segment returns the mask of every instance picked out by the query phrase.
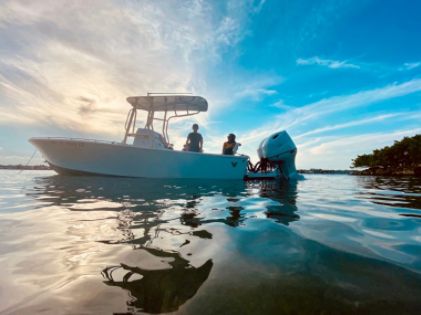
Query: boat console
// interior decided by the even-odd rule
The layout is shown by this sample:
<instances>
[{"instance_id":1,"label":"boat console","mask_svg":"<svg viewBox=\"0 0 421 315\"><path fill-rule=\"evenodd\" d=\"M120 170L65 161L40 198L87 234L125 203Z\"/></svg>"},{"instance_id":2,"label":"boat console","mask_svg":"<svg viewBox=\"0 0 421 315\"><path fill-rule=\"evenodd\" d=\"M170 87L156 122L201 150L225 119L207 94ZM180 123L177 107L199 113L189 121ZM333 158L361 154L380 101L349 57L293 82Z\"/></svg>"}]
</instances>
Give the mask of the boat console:
<instances>
[{"instance_id":1,"label":"boat console","mask_svg":"<svg viewBox=\"0 0 421 315\"><path fill-rule=\"evenodd\" d=\"M133 145L134 146L143 148L156 149L166 149L167 147L163 138L162 135L155 131L150 129L142 128L138 128L134 136Z\"/></svg>"}]
</instances>

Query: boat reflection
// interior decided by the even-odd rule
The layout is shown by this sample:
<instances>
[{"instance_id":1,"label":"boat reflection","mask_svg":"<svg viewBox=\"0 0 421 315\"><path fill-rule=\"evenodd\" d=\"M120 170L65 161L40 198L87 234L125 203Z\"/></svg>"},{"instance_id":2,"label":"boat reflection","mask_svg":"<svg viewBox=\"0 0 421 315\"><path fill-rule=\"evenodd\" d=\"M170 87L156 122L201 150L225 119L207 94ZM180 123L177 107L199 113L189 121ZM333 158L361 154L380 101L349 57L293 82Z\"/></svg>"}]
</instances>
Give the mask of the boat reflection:
<instances>
[{"instance_id":1,"label":"boat reflection","mask_svg":"<svg viewBox=\"0 0 421 315\"><path fill-rule=\"evenodd\" d=\"M204 182L191 180L152 180L124 178L90 177L74 176L52 176L37 179L37 185L30 194L36 198L54 205L64 206L73 211L108 211L119 212L120 226L121 230L141 228L145 230L145 237L140 239L133 238L133 235L126 235L122 241L141 245L151 239L146 236L154 227L168 221L162 218L164 212L182 210L179 219L182 224L195 228L203 224L219 222L234 227L241 225L246 219L247 205L242 205L242 200L252 197L259 197L271 201L255 211L261 211L269 218L286 225L299 219L296 203L297 195L297 182L272 181L254 182L230 181L208 181ZM201 209L206 202L203 198L219 196L225 198L225 205L224 209L228 211L227 216L218 218L208 218L207 213ZM105 202L97 207L94 202ZM107 202L114 204L108 207ZM81 207L85 203L89 206ZM112 243L114 241L103 241Z\"/></svg>"},{"instance_id":2,"label":"boat reflection","mask_svg":"<svg viewBox=\"0 0 421 315\"><path fill-rule=\"evenodd\" d=\"M271 181L262 181L260 182L251 182L247 183L248 192L247 196L253 196L254 193L263 198L275 201L274 204L267 205L262 210L268 218L272 219L277 222L288 226L290 222L299 220L296 203L297 195L297 182ZM244 212L245 208L237 204L244 195L234 194L225 194L227 201L231 204L226 207L229 215L223 218L213 219L200 218L200 212L189 211L182 214L179 220L184 224L195 228L203 224L214 223L222 223L234 227L241 225L246 219ZM186 208L191 208L191 205L186 205ZM252 191L257 189L257 193Z\"/></svg>"},{"instance_id":3,"label":"boat reflection","mask_svg":"<svg viewBox=\"0 0 421 315\"><path fill-rule=\"evenodd\" d=\"M118 266L113 266L105 268L102 272L106 284L112 286L117 286L129 291L131 298L127 303L129 312L137 312L160 313L177 311L179 307L196 294L201 285L205 282L208 277L213 265L211 258L201 266L197 268L190 265L188 260L184 259L177 253L172 253L150 248L144 248L144 250L157 257L174 259L168 263L172 267L168 269L150 270L135 266L129 266L122 263Z\"/></svg>"},{"instance_id":4,"label":"boat reflection","mask_svg":"<svg viewBox=\"0 0 421 315\"><path fill-rule=\"evenodd\" d=\"M137 263L121 261L118 265L108 266L101 271L107 285L121 288L129 292L128 309L129 313L144 312L155 313L175 311L188 300L193 297L208 277L213 266L212 257L205 257L199 267L194 267L181 250L185 246L198 245L194 242L211 240L214 236L205 226L219 223L230 228L241 228L249 218L268 218L276 222L287 225L299 219L296 203L297 195L297 184L277 182L208 181L204 183L199 181L153 180L117 178L58 176L38 178L36 189L30 193L37 199L66 208L71 211L106 211L108 219L111 213L120 233L119 238L101 239L96 241L106 244L115 245L130 245L137 253ZM141 267L146 254L159 260L164 258L168 260L168 266L160 269ZM250 198L259 201L260 208L249 202Z\"/></svg>"},{"instance_id":5,"label":"boat reflection","mask_svg":"<svg viewBox=\"0 0 421 315\"><path fill-rule=\"evenodd\" d=\"M300 218L297 212L298 209L296 205L297 195L297 182L273 181L261 182L259 195L263 198L268 198L279 202L279 204L277 205L268 206L266 212L266 216L276 221L285 225L289 225L290 222L296 221Z\"/></svg>"}]
</instances>

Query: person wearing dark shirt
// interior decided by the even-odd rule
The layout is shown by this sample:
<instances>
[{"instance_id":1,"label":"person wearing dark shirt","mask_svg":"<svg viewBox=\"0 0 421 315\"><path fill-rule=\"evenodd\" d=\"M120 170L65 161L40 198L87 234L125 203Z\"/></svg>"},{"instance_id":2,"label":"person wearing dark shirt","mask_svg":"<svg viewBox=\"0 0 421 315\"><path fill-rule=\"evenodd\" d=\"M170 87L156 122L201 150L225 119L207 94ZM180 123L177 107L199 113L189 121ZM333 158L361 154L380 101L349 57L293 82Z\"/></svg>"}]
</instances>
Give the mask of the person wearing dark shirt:
<instances>
[{"instance_id":1,"label":"person wearing dark shirt","mask_svg":"<svg viewBox=\"0 0 421 315\"><path fill-rule=\"evenodd\" d=\"M223 144L223 148L222 153L225 155L234 155L237 148L238 147L236 141L235 142L236 137L233 133L229 134L227 138L228 140Z\"/></svg>"},{"instance_id":2,"label":"person wearing dark shirt","mask_svg":"<svg viewBox=\"0 0 421 315\"><path fill-rule=\"evenodd\" d=\"M193 124L192 128L194 132L189 133L188 138L187 136L186 146L185 146L188 151L197 152L202 152L203 140L202 136L201 134L197 132L199 128L198 124Z\"/></svg>"}]
</instances>

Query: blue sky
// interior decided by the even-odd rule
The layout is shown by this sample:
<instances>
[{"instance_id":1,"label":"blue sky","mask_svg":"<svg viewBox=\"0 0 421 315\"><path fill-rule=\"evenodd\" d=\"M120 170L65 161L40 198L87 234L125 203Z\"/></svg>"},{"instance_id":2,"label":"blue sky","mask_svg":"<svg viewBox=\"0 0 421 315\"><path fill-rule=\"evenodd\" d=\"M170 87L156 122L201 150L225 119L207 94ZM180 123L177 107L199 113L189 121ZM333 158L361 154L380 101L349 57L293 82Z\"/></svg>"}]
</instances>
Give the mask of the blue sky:
<instances>
[{"instance_id":1,"label":"blue sky","mask_svg":"<svg viewBox=\"0 0 421 315\"><path fill-rule=\"evenodd\" d=\"M155 91L193 92L209 99L209 113L197 117L205 142L206 152L218 152L227 134L233 131L242 144L241 151L255 159L255 152L260 141L269 134L285 128L298 146L297 167L302 168L348 168L355 156L421 132L421 3L414 1L221 1L55 1L2 1L0 8L0 163L24 163L34 150L26 140L32 136L68 136L120 140L123 135L123 126L128 106L124 99L130 95L141 95ZM173 125L171 132L176 148L180 147L190 128L191 120L183 120ZM33 162L43 161L38 155Z\"/></svg>"}]
</instances>

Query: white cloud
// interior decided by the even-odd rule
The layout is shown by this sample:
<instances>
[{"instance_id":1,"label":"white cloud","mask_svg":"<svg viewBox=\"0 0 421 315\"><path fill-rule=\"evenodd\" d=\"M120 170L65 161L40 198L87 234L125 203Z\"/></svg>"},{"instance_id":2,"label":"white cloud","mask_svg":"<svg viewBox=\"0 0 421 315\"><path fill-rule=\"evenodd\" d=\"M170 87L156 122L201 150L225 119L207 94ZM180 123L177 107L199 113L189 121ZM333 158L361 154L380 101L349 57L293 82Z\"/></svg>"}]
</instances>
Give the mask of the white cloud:
<instances>
[{"instance_id":1,"label":"white cloud","mask_svg":"<svg viewBox=\"0 0 421 315\"><path fill-rule=\"evenodd\" d=\"M270 74L233 74L210 86L207 76L210 69L220 62L222 54L228 50L235 52L235 46L248 34L245 30L248 19L262 9L265 1L252 1L232 0L220 4L198 0L189 0L181 2L167 1L139 1L117 2L106 0L79 1L49 0L38 2L11 0L2 2L0 13L0 32L2 55L0 62L0 125L11 125L33 130L30 134L34 136L45 134L46 129L51 136L74 136L113 139L121 139L123 135L123 126L129 106L125 100L128 95L143 95L147 92L190 92L206 96L210 104L209 112L195 117L205 132L211 116L238 100L247 98L257 100L277 92L272 87L283 81L279 76ZM186 133L190 128L192 120L187 119L171 125L171 138L176 147L181 147ZM208 142L208 151L220 149ZM27 139L21 139L24 147Z\"/></svg>"},{"instance_id":2,"label":"white cloud","mask_svg":"<svg viewBox=\"0 0 421 315\"><path fill-rule=\"evenodd\" d=\"M276 101L273 105L272 103L272 107L275 107L283 110L287 110L286 111L294 109L296 107L290 106L292 105L288 105L284 102L285 101L281 99L281 100Z\"/></svg>"},{"instance_id":3,"label":"white cloud","mask_svg":"<svg viewBox=\"0 0 421 315\"><path fill-rule=\"evenodd\" d=\"M34 151L30 154L19 154L21 153L11 151L3 150L0 155L0 165L13 165L20 164L25 165L29 162L28 166L29 165L37 165L44 164L45 160L41 155L39 152L34 152ZM33 158L30 160L31 156Z\"/></svg>"},{"instance_id":4,"label":"white cloud","mask_svg":"<svg viewBox=\"0 0 421 315\"><path fill-rule=\"evenodd\" d=\"M393 142L407 136L413 136L421 132L421 128L414 128L416 129L398 130L387 133L371 133L359 135L355 135L346 137L330 137L322 139L314 139L313 143L306 146L299 146L297 158L297 164L302 168L309 168L315 165L318 167L328 169L337 168L346 169L350 167L353 159L358 155L371 152L372 150L393 144Z\"/></svg>"},{"instance_id":5,"label":"white cloud","mask_svg":"<svg viewBox=\"0 0 421 315\"><path fill-rule=\"evenodd\" d=\"M252 1L253 6L252 7L252 11L255 13L259 13L262 9L266 2L266 0L259 0L255 1Z\"/></svg>"},{"instance_id":6,"label":"white cloud","mask_svg":"<svg viewBox=\"0 0 421 315\"><path fill-rule=\"evenodd\" d=\"M209 69L221 61L222 51L234 50L236 45L249 34L244 29L250 14L258 13L266 1L248 1L232 0L224 3L226 10L221 10L212 2L192 0L182 2L168 1L139 1L117 2L105 0L80 1L48 0L40 2L16 1L3 1L0 10L0 32L2 55L0 62L0 124L26 125L37 129L48 126L61 132L76 131L90 135L99 134L114 138L121 136L126 112L129 106L124 99L129 95L140 95L150 91L161 92L190 92L205 95L210 102L210 114L196 117L204 129L210 124L209 117L238 100L259 100L278 93L276 88L284 79L276 74L251 74L237 73L230 78L221 78L220 83L210 86L207 77ZM241 152L254 154L259 141L267 135L280 129L290 129L338 111L364 106L384 100L409 94L421 90L421 80L413 80L400 84L393 84L377 89L323 99L300 108L287 105L280 101L273 105L284 110L283 114L271 117L266 125L238 136L243 145ZM301 145L309 149L334 139L325 137L308 140L310 136L361 124L369 124L389 117L380 117L327 126L300 135ZM345 68L356 69L361 67L348 61L325 59L316 56L306 59L296 59L298 65L317 65L335 69ZM191 120L185 120L173 125L171 132L173 142L180 147L186 133L190 128ZM207 151L220 151L220 140L226 137L209 130L206 146ZM406 63L405 67L415 69L419 63Z\"/></svg>"},{"instance_id":7,"label":"white cloud","mask_svg":"<svg viewBox=\"0 0 421 315\"><path fill-rule=\"evenodd\" d=\"M410 94L421 91L421 79L414 79L403 83L388 85L381 88L357 92L353 94L330 97L304 106L295 108L285 113L272 118L271 121L276 121L251 131L244 135L247 141L253 141L281 129L287 130L293 127L329 114L369 105L378 102Z\"/></svg>"},{"instance_id":8,"label":"white cloud","mask_svg":"<svg viewBox=\"0 0 421 315\"><path fill-rule=\"evenodd\" d=\"M344 60L344 61L328 59L324 59L317 56L316 56L308 58L304 59L305 58L299 58L296 60L296 64L299 65L305 66L306 65L313 65L324 66L333 69L360 69L360 66L355 64L349 63L348 61Z\"/></svg>"},{"instance_id":9,"label":"white cloud","mask_svg":"<svg viewBox=\"0 0 421 315\"><path fill-rule=\"evenodd\" d=\"M231 98L231 101L236 100L243 99L245 98L255 100L259 100L263 97L277 94L277 90L272 87L282 83L283 79L278 76L267 76L265 77L257 78L253 81L244 85L237 87L237 91L234 92Z\"/></svg>"},{"instance_id":10,"label":"white cloud","mask_svg":"<svg viewBox=\"0 0 421 315\"><path fill-rule=\"evenodd\" d=\"M347 110L371 105L371 104L421 91L421 79L415 79L403 83L387 85L381 88L357 92L353 94L330 97L301 107L294 108L284 113L271 118L268 122L260 127L238 135L238 139L243 143L242 152L256 158L256 149L261 140L273 133L280 130L287 130L295 141L297 140L298 151L305 147L310 149L317 144L321 145L325 142L333 140L331 136L313 138L313 136L319 133L346 128L358 125L374 123L394 117L394 115L403 115L403 113L393 113L356 121L351 120L340 124L328 126L314 130L310 130L305 134L301 133L296 136L293 131L295 127L302 126L313 121L318 121L331 114ZM309 167L312 162L315 165L326 165L322 160L315 159L310 162L311 160L302 158L303 154L301 152L299 162L306 161L300 167ZM342 157L337 154L336 159L332 159L333 165L350 159Z\"/></svg>"},{"instance_id":11,"label":"white cloud","mask_svg":"<svg viewBox=\"0 0 421 315\"><path fill-rule=\"evenodd\" d=\"M421 66L421 62L411 62L409 63L404 63L402 67L401 66L400 70L412 70L417 68Z\"/></svg>"},{"instance_id":12,"label":"white cloud","mask_svg":"<svg viewBox=\"0 0 421 315\"><path fill-rule=\"evenodd\" d=\"M386 114L368 118L357 120L351 121L344 123L341 124L331 125L324 127L315 129L298 135L293 138L296 139L296 140L302 138L325 132L343 129L351 127L360 126L365 124L369 124L382 121L399 116L402 116L409 113L395 113L391 114Z\"/></svg>"},{"instance_id":13,"label":"white cloud","mask_svg":"<svg viewBox=\"0 0 421 315\"><path fill-rule=\"evenodd\" d=\"M120 134L128 106L124 99L130 95L142 95L149 91L188 92L216 95L206 83L206 75L209 67L218 60L221 50L236 44L246 35L243 31L247 18L247 12L263 6L262 2L240 5L241 1L233 0L227 3L227 11L219 13L212 3L195 0L176 2L161 1L116 3L112 1L93 1L88 4L84 1L53 1L34 2L20 1L3 1L0 16L0 35L4 52L0 63L1 111L0 123L14 123L36 125L52 124L62 129L76 130L90 134L97 133ZM254 81L237 84L244 95L257 97L274 92L265 87L259 78ZM80 100L90 100L91 119L87 119L87 103ZM211 111L219 109L217 105L211 107Z\"/></svg>"}]
</instances>

